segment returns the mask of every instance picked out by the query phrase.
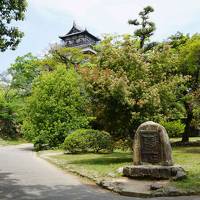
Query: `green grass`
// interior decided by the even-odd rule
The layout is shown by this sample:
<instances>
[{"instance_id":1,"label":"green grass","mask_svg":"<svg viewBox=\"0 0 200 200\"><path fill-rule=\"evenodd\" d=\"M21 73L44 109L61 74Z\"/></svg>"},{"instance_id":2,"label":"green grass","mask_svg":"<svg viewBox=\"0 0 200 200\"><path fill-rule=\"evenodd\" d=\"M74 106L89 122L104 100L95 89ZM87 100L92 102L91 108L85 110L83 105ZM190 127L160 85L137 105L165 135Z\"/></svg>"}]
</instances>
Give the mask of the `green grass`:
<instances>
[{"instance_id":1,"label":"green grass","mask_svg":"<svg viewBox=\"0 0 200 200\"><path fill-rule=\"evenodd\" d=\"M125 165L131 164L132 162L132 157L131 153L119 152L114 152L116 153L108 154L80 154L74 155L68 154L54 155L48 156L50 162L54 163L55 164L64 169L77 172L92 179L96 179L97 180L105 178L111 176L120 176L120 175L117 171L117 169Z\"/></svg>"},{"instance_id":2,"label":"green grass","mask_svg":"<svg viewBox=\"0 0 200 200\"><path fill-rule=\"evenodd\" d=\"M179 164L187 171L188 175L187 179L180 181L174 182L173 185L174 185L185 190L191 190L195 191L200 192L200 147L176 147L173 151L173 155L175 163L178 164Z\"/></svg>"},{"instance_id":3,"label":"green grass","mask_svg":"<svg viewBox=\"0 0 200 200\"><path fill-rule=\"evenodd\" d=\"M117 172L117 169L126 165L132 164L132 154L127 152L115 152L111 154L79 154L75 155L69 154L64 154L58 151L46 151L38 154L45 155L49 161L66 170L76 172L80 174L96 180L101 180L106 178L110 178L113 176L118 177L122 175ZM173 156L175 163L182 166L186 170L188 174L188 178L182 181L172 182L172 185L185 190L191 190L196 192L200 192L200 147L173 147ZM53 152L58 154L52 154Z\"/></svg>"},{"instance_id":4,"label":"green grass","mask_svg":"<svg viewBox=\"0 0 200 200\"><path fill-rule=\"evenodd\" d=\"M21 139L4 139L0 138L0 146L1 146L16 145L24 143L26 143L26 141L25 140L20 138Z\"/></svg>"},{"instance_id":5,"label":"green grass","mask_svg":"<svg viewBox=\"0 0 200 200\"><path fill-rule=\"evenodd\" d=\"M200 141L200 137L190 137L189 140L191 142ZM177 142L182 140L182 138L170 138L170 141L173 142Z\"/></svg>"}]
</instances>

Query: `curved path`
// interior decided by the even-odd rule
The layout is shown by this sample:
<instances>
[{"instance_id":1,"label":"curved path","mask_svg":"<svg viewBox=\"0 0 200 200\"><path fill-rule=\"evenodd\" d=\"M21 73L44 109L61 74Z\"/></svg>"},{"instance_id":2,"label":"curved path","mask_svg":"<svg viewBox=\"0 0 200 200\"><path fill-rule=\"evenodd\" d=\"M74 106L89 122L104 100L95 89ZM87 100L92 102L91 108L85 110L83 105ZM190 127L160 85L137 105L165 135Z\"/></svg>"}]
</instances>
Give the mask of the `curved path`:
<instances>
[{"instance_id":1,"label":"curved path","mask_svg":"<svg viewBox=\"0 0 200 200\"><path fill-rule=\"evenodd\" d=\"M4 147L0 147L0 200L139 200L139 198L124 197L101 189L95 186L84 184L76 177L65 173L43 160L37 157L35 153L32 150L32 145L28 144L23 145ZM200 197L176 197L171 198L154 198L150 200L153 200L200 200Z\"/></svg>"}]
</instances>

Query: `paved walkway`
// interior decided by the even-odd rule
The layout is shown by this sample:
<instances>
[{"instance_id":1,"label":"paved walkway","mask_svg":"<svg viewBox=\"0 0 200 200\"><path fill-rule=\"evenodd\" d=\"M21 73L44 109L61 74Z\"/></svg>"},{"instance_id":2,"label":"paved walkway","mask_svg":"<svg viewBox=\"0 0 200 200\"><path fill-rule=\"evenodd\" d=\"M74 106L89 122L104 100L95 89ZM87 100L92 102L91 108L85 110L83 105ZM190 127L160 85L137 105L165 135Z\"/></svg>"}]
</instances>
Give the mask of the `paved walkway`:
<instances>
[{"instance_id":1,"label":"paved walkway","mask_svg":"<svg viewBox=\"0 0 200 200\"><path fill-rule=\"evenodd\" d=\"M41 159L37 157L35 153L31 150L33 145L27 144L25 145L14 146L4 147L0 147L0 200L68 200L139 200L139 198L133 198L120 196L112 193L108 191L103 190L95 186L83 184L77 177L70 175L65 173ZM171 198L154 198L150 200L200 200L200 197L175 197Z\"/></svg>"}]
</instances>

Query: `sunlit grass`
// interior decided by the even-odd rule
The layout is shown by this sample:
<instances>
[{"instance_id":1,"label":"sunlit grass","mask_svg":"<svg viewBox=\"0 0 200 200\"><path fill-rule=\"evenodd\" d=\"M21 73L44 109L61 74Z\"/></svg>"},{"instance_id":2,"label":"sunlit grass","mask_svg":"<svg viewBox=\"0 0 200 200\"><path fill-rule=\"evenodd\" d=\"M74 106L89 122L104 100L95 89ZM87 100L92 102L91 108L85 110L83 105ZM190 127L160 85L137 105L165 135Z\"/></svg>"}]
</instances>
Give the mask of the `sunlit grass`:
<instances>
[{"instance_id":1,"label":"sunlit grass","mask_svg":"<svg viewBox=\"0 0 200 200\"><path fill-rule=\"evenodd\" d=\"M200 141L200 137L190 137L189 140L191 142ZM173 142L178 142L182 140L182 138L170 138L170 141Z\"/></svg>"},{"instance_id":2,"label":"sunlit grass","mask_svg":"<svg viewBox=\"0 0 200 200\"><path fill-rule=\"evenodd\" d=\"M190 190L199 191L200 193L200 147L176 147L173 151L173 155L175 163L178 164L179 164L187 171L188 175L187 179L180 181L179 181L172 183L176 186L185 190Z\"/></svg>"},{"instance_id":3,"label":"sunlit grass","mask_svg":"<svg viewBox=\"0 0 200 200\"><path fill-rule=\"evenodd\" d=\"M132 164L132 153L128 152L115 152L111 154L68 154L50 155L55 151L47 151L42 153L42 155L47 155L49 161L66 170L76 172L79 174L86 176L92 179L99 180L112 177L118 177L122 175L118 173L117 169L124 166ZM191 190L195 191L200 192L200 147L173 147L173 157L176 165L180 165L187 171L188 177L184 180L179 181L171 183L174 185L185 190Z\"/></svg>"},{"instance_id":4,"label":"sunlit grass","mask_svg":"<svg viewBox=\"0 0 200 200\"><path fill-rule=\"evenodd\" d=\"M0 146L16 145L20 144L27 143L25 140L20 138L21 139L4 139L0 138Z\"/></svg>"},{"instance_id":5,"label":"sunlit grass","mask_svg":"<svg viewBox=\"0 0 200 200\"><path fill-rule=\"evenodd\" d=\"M71 171L76 171L80 174L82 174L93 179L100 179L108 177L112 175L113 176L120 176L120 175L117 171L117 169L125 165L130 165L132 162L132 157L131 153L121 152L115 152L111 154L75 154L77 155L68 154L56 155L48 156L49 160L54 163L60 167Z\"/></svg>"}]
</instances>

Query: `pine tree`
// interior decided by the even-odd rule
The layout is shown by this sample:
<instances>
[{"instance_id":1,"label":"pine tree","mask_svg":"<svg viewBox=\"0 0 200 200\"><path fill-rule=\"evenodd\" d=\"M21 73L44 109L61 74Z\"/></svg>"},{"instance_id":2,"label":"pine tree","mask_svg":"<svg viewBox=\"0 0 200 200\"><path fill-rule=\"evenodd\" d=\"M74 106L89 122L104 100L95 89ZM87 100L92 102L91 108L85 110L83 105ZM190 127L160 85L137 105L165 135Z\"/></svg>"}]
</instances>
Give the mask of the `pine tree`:
<instances>
[{"instance_id":1,"label":"pine tree","mask_svg":"<svg viewBox=\"0 0 200 200\"><path fill-rule=\"evenodd\" d=\"M154 10L154 9L150 6L146 6L139 14L140 19L129 20L128 22L130 25L139 26L141 27L134 32L135 36L139 37L140 41L140 49L145 48L145 43L145 42L149 41L150 37L153 35L155 30L156 30L155 23L150 21L149 20L149 14L155 11ZM146 46L150 47L155 45L155 43L150 43Z\"/></svg>"}]
</instances>

